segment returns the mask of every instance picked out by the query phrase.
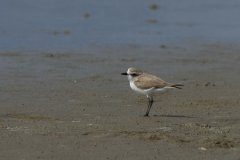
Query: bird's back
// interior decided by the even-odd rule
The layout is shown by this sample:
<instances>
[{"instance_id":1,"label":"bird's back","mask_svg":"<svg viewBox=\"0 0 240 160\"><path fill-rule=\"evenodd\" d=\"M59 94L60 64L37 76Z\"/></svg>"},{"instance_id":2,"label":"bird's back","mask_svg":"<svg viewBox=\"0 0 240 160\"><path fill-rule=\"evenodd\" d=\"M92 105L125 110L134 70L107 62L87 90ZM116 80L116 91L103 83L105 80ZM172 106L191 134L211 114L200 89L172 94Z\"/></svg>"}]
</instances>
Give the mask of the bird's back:
<instances>
[{"instance_id":1,"label":"bird's back","mask_svg":"<svg viewBox=\"0 0 240 160\"><path fill-rule=\"evenodd\" d=\"M134 78L132 81L136 86L137 87L141 89L145 89L154 88L152 87L157 88L163 88L170 85L170 84L159 78L153 75L147 74L148 73L144 73Z\"/></svg>"}]
</instances>

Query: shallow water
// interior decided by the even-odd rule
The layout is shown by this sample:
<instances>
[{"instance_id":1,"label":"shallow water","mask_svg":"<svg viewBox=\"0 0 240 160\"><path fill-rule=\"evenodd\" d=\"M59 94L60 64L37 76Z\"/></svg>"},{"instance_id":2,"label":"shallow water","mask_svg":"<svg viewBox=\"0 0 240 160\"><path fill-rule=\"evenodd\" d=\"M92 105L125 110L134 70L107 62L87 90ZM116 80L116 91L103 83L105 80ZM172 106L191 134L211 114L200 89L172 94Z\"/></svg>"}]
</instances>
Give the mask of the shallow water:
<instances>
[{"instance_id":1,"label":"shallow water","mask_svg":"<svg viewBox=\"0 0 240 160\"><path fill-rule=\"evenodd\" d=\"M108 0L96 1L92 0L84 1L79 1L75 0L69 1L58 0L46 1L48 0L36 1L23 0L21 1L14 0L10 1L1 1L0 4L0 36L1 43L0 44L1 51L24 49L51 50L65 50L76 49L92 46L127 44L156 45L163 45L175 42L179 43L183 41L217 42L238 43L240 34L239 30L240 26L238 15L240 15L240 1L235 0L227 1L221 0L209 1L205 0L201 1L180 1L175 0L169 1L153 1L135 0L129 1L125 0L116 2ZM156 8L150 6L154 4Z\"/></svg>"}]
</instances>

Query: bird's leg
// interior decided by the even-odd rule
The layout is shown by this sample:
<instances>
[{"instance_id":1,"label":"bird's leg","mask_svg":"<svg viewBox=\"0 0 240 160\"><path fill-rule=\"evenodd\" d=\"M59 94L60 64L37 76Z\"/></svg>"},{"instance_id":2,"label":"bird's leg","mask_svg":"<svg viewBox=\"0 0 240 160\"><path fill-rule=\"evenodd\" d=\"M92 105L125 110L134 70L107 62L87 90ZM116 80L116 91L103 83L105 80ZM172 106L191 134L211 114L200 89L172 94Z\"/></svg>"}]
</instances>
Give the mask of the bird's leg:
<instances>
[{"instance_id":1,"label":"bird's leg","mask_svg":"<svg viewBox=\"0 0 240 160\"><path fill-rule=\"evenodd\" d=\"M143 116L147 117L149 113L151 106L151 99L148 97L147 96L148 100L148 106L146 114Z\"/></svg>"},{"instance_id":2,"label":"bird's leg","mask_svg":"<svg viewBox=\"0 0 240 160\"><path fill-rule=\"evenodd\" d=\"M149 103L147 113L144 115L145 117L148 116L149 113L153 103L153 97L149 98L148 97L148 101Z\"/></svg>"},{"instance_id":3,"label":"bird's leg","mask_svg":"<svg viewBox=\"0 0 240 160\"><path fill-rule=\"evenodd\" d=\"M151 97L150 103L150 107L148 113L149 113L151 108L154 101L153 102L153 97Z\"/></svg>"}]
</instances>

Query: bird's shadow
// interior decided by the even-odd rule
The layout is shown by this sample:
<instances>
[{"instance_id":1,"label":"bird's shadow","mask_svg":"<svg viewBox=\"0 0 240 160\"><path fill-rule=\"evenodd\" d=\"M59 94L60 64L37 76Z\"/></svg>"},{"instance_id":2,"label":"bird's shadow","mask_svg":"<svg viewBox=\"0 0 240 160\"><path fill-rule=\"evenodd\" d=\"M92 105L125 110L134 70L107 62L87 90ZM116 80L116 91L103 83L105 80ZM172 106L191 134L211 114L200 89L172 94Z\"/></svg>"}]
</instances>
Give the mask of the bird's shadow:
<instances>
[{"instance_id":1,"label":"bird's shadow","mask_svg":"<svg viewBox=\"0 0 240 160\"><path fill-rule=\"evenodd\" d=\"M181 115L152 115L155 117L167 117L180 118L198 118L196 117L187 116Z\"/></svg>"}]
</instances>

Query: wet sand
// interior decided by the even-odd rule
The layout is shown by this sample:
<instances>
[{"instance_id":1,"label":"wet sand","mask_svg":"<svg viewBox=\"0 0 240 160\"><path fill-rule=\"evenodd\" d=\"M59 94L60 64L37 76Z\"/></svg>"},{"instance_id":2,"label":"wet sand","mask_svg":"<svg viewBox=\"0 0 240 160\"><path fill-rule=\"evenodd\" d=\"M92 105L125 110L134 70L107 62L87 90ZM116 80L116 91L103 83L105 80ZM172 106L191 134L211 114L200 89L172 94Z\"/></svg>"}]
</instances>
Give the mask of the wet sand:
<instances>
[{"instance_id":1,"label":"wet sand","mask_svg":"<svg viewBox=\"0 0 240 160\"><path fill-rule=\"evenodd\" d=\"M240 121L239 117L240 107L240 55L239 57L240 47L229 44L207 44L184 47L163 45L157 46L126 45L120 46L91 47L81 51L71 51L62 53L34 51L0 52L0 69L1 73L0 94L0 124L1 130L0 159L111 159L192 159L240 159ZM146 72L160 77L168 82L185 84L182 90L175 90L160 97L156 97L149 117L143 117L147 108L147 97L135 94L130 88L127 78L119 74L125 71L130 67L136 67Z\"/></svg>"}]
</instances>

